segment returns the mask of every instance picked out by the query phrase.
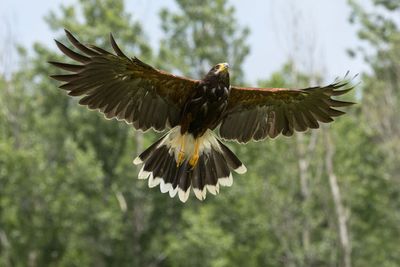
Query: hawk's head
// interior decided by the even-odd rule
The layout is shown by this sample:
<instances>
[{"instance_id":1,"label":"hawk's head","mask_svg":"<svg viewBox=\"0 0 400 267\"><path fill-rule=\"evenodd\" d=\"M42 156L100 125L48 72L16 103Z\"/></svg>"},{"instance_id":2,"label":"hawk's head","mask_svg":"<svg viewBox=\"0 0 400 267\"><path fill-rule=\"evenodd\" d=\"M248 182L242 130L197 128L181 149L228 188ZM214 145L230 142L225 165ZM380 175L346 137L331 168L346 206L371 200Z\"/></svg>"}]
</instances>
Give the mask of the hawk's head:
<instances>
[{"instance_id":1,"label":"hawk's head","mask_svg":"<svg viewBox=\"0 0 400 267\"><path fill-rule=\"evenodd\" d=\"M207 74L205 79L208 80L216 80L224 83L229 84L229 64L227 63L221 63L217 64L213 67L211 69Z\"/></svg>"}]
</instances>

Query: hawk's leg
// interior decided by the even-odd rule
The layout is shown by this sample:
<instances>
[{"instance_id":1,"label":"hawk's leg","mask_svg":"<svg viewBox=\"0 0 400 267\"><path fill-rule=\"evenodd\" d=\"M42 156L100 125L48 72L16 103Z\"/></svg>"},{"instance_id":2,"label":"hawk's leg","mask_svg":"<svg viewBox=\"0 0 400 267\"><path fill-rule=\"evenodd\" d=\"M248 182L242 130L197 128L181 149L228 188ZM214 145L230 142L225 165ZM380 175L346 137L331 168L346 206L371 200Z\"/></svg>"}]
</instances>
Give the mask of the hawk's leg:
<instances>
[{"instance_id":1,"label":"hawk's leg","mask_svg":"<svg viewBox=\"0 0 400 267\"><path fill-rule=\"evenodd\" d=\"M180 141L180 150L177 157L177 167L178 167L184 162L185 156L185 135L182 135Z\"/></svg>"},{"instance_id":2,"label":"hawk's leg","mask_svg":"<svg viewBox=\"0 0 400 267\"><path fill-rule=\"evenodd\" d=\"M200 144L199 139L195 139L194 152L191 158L190 159L189 163L192 168L194 168L196 165L198 161L199 157L199 146Z\"/></svg>"}]
</instances>

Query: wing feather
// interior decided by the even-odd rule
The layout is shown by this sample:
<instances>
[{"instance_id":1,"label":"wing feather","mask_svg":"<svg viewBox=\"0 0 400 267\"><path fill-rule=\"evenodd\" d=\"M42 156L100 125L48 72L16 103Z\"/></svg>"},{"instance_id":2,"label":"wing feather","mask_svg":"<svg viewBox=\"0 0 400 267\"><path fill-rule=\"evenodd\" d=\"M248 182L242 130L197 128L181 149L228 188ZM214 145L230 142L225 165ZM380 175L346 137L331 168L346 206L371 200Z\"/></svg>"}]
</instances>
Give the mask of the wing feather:
<instances>
[{"instance_id":1,"label":"wing feather","mask_svg":"<svg viewBox=\"0 0 400 267\"><path fill-rule=\"evenodd\" d=\"M220 128L220 134L224 139L235 140L242 143L246 143L252 139L258 141L267 137L274 138L280 134L287 136L291 136L296 131L302 132L310 128L314 129L319 127L319 122L327 123L332 122L335 117L345 114L345 112L335 109L349 106L355 103L331 98L346 94L354 88L349 81L344 80L335 82L325 87L311 87L303 89L269 88L248 88L232 86L230 95L228 101L228 107L224 115Z\"/></svg>"},{"instance_id":2,"label":"wing feather","mask_svg":"<svg viewBox=\"0 0 400 267\"><path fill-rule=\"evenodd\" d=\"M137 129L146 130L150 128L161 131L168 127L173 127L178 123L181 110L186 100L200 81L176 76L156 69L135 57L129 58L124 54L115 41L114 37L110 33L110 42L115 54L109 52L101 48L91 45L82 45L69 31L65 30L68 40L78 52L74 51L56 40L56 45L64 54L80 64L72 64L50 61L49 63L56 67L71 73L61 74L51 75L51 77L64 83L59 87L67 91L69 96L80 97L79 104L84 105L91 109L97 109L103 113L107 119L115 118L131 123Z\"/></svg>"}]
</instances>

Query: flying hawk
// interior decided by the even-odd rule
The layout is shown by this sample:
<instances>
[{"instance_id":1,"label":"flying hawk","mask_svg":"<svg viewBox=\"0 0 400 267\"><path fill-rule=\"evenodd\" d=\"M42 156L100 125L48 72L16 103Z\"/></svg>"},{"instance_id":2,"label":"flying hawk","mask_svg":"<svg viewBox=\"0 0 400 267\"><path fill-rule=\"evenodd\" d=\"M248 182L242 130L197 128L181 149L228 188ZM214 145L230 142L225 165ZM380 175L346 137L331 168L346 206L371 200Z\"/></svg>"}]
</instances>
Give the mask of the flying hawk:
<instances>
[{"instance_id":1,"label":"flying hawk","mask_svg":"<svg viewBox=\"0 0 400 267\"><path fill-rule=\"evenodd\" d=\"M79 52L75 52L56 40L59 50L79 64L71 64L56 62L48 62L71 73L50 76L59 81L64 82L59 88L66 90L70 96L81 96L79 103L93 110L100 110L108 119L113 118L125 121L136 129L145 131L151 128L156 131L168 130L161 138L148 148L132 162L137 165L142 165L138 179L148 179L149 188L159 185L162 193L168 192L171 197L178 195L181 202L186 202L192 187L196 197L201 200L205 199L207 190L214 195L219 192L219 186L231 186L233 182L232 170L242 175L247 169L238 158L218 137L213 130L219 127L219 137L225 140L235 140L242 144L252 140L262 140L267 137L274 138L280 134L290 136L296 131L319 128L319 122L328 123L345 112L334 108L348 106L354 103L337 100L332 98L346 93L352 89L347 81L339 81L323 87L313 87L302 89L272 88L251 88L231 86L227 63L216 64L201 80L190 79L173 75L155 68L134 57L130 58L121 51L110 33L110 41L115 53L111 53L93 45L83 45L66 29L66 37Z\"/></svg>"}]
</instances>

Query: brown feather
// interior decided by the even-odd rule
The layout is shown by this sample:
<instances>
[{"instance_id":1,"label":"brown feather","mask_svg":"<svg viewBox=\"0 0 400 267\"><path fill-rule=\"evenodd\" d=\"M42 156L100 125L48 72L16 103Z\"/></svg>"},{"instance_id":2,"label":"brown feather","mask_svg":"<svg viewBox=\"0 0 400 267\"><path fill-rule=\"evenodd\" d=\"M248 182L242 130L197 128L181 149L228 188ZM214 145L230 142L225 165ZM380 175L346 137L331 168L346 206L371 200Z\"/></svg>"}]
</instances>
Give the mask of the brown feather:
<instances>
[{"instance_id":1,"label":"brown feather","mask_svg":"<svg viewBox=\"0 0 400 267\"><path fill-rule=\"evenodd\" d=\"M56 40L57 47L66 55L72 59L83 64L77 65L51 61L50 64L60 69L72 72L72 74L58 74L50 77L65 83L59 87L67 91L70 96L83 96L78 103L87 106L91 109L98 109L109 118L115 118L132 123L134 127L144 130L152 127L158 130L163 130L167 127L175 126L178 122L179 114L186 100L196 87L199 81L176 76L156 69L135 57L130 59L121 51L111 34L110 41L116 55L101 48L91 45L84 45L66 29L66 36L73 46L85 55L75 52Z\"/></svg>"},{"instance_id":2,"label":"brown feather","mask_svg":"<svg viewBox=\"0 0 400 267\"><path fill-rule=\"evenodd\" d=\"M84 67L81 65L76 65L72 64L62 63L51 61L47 62L51 64L53 64L52 65L67 71L73 72L77 72L81 71Z\"/></svg>"},{"instance_id":3,"label":"brown feather","mask_svg":"<svg viewBox=\"0 0 400 267\"><path fill-rule=\"evenodd\" d=\"M82 63L86 63L90 61L90 58L87 57L77 53L71 50L65 46L61 43L56 40L55 40L57 47L66 55L72 59L73 59Z\"/></svg>"},{"instance_id":4,"label":"brown feather","mask_svg":"<svg viewBox=\"0 0 400 267\"><path fill-rule=\"evenodd\" d=\"M319 128L319 122L329 123L333 121L332 117L336 117L344 114L344 112L333 108L350 106L355 103L330 98L333 96L339 96L347 93L353 89L349 82L345 81L338 81L324 87L320 87L316 86L303 89L271 88L251 88L232 86L227 109L221 124L220 131L221 138L230 139L234 139L240 142L246 142L253 138L256 140L260 140L268 136L273 138L282 133L283 135L290 136L296 131L304 131L308 128ZM257 112L250 111L258 109L268 107L268 111L263 116L259 116ZM242 125L249 127L244 130Z\"/></svg>"},{"instance_id":5,"label":"brown feather","mask_svg":"<svg viewBox=\"0 0 400 267\"><path fill-rule=\"evenodd\" d=\"M79 42L69 31L65 29L66 30L64 30L68 39L74 47L75 47L81 51L89 56L96 56L100 54L88 48Z\"/></svg>"}]
</instances>

